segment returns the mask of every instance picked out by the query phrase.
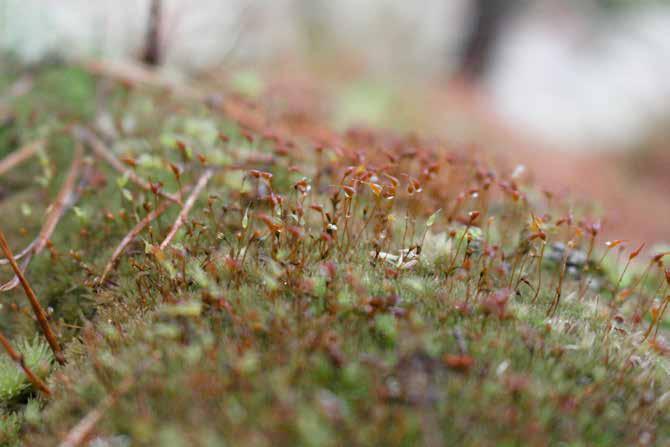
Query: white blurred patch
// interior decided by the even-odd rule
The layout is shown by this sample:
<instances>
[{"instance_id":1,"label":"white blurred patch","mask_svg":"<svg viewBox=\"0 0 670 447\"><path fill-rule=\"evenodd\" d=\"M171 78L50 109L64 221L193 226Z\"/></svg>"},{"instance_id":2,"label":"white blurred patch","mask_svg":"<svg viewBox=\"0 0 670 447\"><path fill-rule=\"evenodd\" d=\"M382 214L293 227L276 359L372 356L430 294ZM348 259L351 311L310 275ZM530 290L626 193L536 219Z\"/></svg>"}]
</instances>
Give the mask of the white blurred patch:
<instances>
[{"instance_id":1,"label":"white blurred patch","mask_svg":"<svg viewBox=\"0 0 670 447\"><path fill-rule=\"evenodd\" d=\"M0 0L0 48L14 51L26 61L36 61L50 55L68 58L87 56L103 56L107 58L134 58L143 48L150 0ZM291 46L295 41L291 27L291 0L163 0L163 44L166 64L188 69L218 64L235 49L238 57L266 57L279 49Z\"/></svg>"},{"instance_id":2,"label":"white blurred patch","mask_svg":"<svg viewBox=\"0 0 670 447\"><path fill-rule=\"evenodd\" d=\"M661 4L631 7L627 12L606 18L585 10L591 2L546 1L525 3L536 6L520 8L500 39L490 85L494 107L510 125L559 147L620 148L634 144L670 116L670 6ZM305 49L305 22L313 19L333 47L359 52L366 69L387 75L406 74L428 78L454 70L464 29L468 26L469 0L164 0L164 37L165 61L170 66L188 70L219 64L230 59L249 63L272 62L287 54L296 55ZM67 58L102 56L109 58L136 58L143 48L149 0L0 0L0 49L15 50L24 60L35 61L53 54Z\"/></svg>"},{"instance_id":3,"label":"white blurred patch","mask_svg":"<svg viewBox=\"0 0 670 447\"><path fill-rule=\"evenodd\" d=\"M670 114L670 41L667 34L670 27L670 7L658 6L654 8L634 8L613 20L598 20L576 11L539 8L515 21L510 27L501 44L500 54L491 77L491 90L497 107L502 116L515 125L559 146L588 147L598 146L604 149L622 148L635 143Z\"/></svg>"}]
</instances>

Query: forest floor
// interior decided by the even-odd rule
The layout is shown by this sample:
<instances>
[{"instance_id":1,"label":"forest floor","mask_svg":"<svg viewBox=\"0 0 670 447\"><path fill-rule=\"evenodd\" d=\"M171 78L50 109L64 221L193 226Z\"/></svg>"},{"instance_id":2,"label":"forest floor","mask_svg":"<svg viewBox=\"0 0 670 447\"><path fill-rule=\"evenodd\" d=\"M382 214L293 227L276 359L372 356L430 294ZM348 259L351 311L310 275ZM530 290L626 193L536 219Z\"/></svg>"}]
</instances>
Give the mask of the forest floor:
<instances>
[{"instance_id":1,"label":"forest floor","mask_svg":"<svg viewBox=\"0 0 670 447\"><path fill-rule=\"evenodd\" d=\"M389 89L358 82L326 85L302 75L265 77L243 70L178 81L138 67L93 63L82 66L50 66L1 74L0 105L0 227L24 282L15 280L7 249L0 259L0 330L19 357L0 356L0 442L4 445L178 446L263 445L666 445L670 440L670 355L666 251L637 243L645 235L666 237L665 222L622 224L606 217L612 206L628 220L642 208L656 205L652 198L640 205L625 195L596 204L586 199L627 176L602 177L578 199L562 191L572 177L541 171L551 160L520 147L509 159L501 156L501 138L470 125L467 113L453 112L452 129L419 117L442 113L426 100L425 107ZM364 118L370 126L347 127ZM663 218L663 206L651 220Z\"/></svg>"}]
</instances>

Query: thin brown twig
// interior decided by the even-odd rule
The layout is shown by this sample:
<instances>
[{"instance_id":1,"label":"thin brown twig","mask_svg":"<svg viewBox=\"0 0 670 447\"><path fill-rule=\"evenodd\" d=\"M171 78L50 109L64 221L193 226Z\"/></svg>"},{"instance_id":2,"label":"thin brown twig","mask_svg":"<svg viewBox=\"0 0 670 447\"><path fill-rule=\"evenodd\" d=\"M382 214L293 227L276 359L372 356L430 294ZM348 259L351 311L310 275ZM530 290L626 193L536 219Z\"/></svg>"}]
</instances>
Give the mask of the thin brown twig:
<instances>
[{"instance_id":1,"label":"thin brown twig","mask_svg":"<svg viewBox=\"0 0 670 447\"><path fill-rule=\"evenodd\" d=\"M16 351L11 345L8 339L0 331L0 342L11 359L20 366L33 386L41 391L47 396L51 396L51 393L45 382L35 375L25 362L24 356Z\"/></svg>"},{"instance_id":2,"label":"thin brown twig","mask_svg":"<svg viewBox=\"0 0 670 447\"><path fill-rule=\"evenodd\" d=\"M83 418L68 432L64 439L59 445L61 447L78 447L84 444L91 435L95 427L103 417L106 412L115 405L119 398L128 392L135 383L135 378L133 374L124 379L116 389L105 397L100 403Z\"/></svg>"},{"instance_id":3,"label":"thin brown twig","mask_svg":"<svg viewBox=\"0 0 670 447\"><path fill-rule=\"evenodd\" d=\"M70 169L66 178L54 202L50 207L50 214L44 226L40 232L38 240L35 246L35 252L38 253L45 247L51 234L52 234L61 218L64 213L64 209L75 188L75 184L81 169L83 154L83 146L76 142L74 154Z\"/></svg>"},{"instance_id":4,"label":"thin brown twig","mask_svg":"<svg viewBox=\"0 0 670 447\"><path fill-rule=\"evenodd\" d=\"M7 292L17 287L20 283L18 276L15 275L12 279L1 285L0 286L0 292ZM33 252L29 252L29 255L24 258L20 266L22 272L25 272L33 256ZM9 263L8 259L6 263Z\"/></svg>"},{"instance_id":5,"label":"thin brown twig","mask_svg":"<svg viewBox=\"0 0 670 447\"><path fill-rule=\"evenodd\" d=\"M76 180L79 174L81 168L83 153L83 146L80 144L75 144L75 153L67 176L61 187L55 200L48 208L48 215L37 237L22 251L13 257L16 262L24 257L20 270L24 273L33 256L38 254L43 250L65 212L66 208L74 202L73 197L73 192ZM16 276L7 283L0 285L0 292L6 292L18 286L20 279ZM9 259L0 258L0 265L10 264Z\"/></svg>"},{"instance_id":6,"label":"thin brown twig","mask_svg":"<svg viewBox=\"0 0 670 447\"><path fill-rule=\"evenodd\" d=\"M73 130L77 139L84 142L90 146L94 154L109 164L115 170L128 178L132 182L141 188L147 191L152 191L151 184L146 180L138 175L132 170L126 167L105 145L91 130L81 126L75 126ZM175 203L181 203L177 195L161 191L157 191L159 195L168 200Z\"/></svg>"},{"instance_id":7,"label":"thin brown twig","mask_svg":"<svg viewBox=\"0 0 670 447\"><path fill-rule=\"evenodd\" d=\"M171 95L187 99L193 99L201 101L206 100L206 94L198 89L182 84L174 82L158 72L141 65L116 62L104 60L89 60L82 64L83 68L92 74L109 78L116 81L133 84L139 84L168 91Z\"/></svg>"},{"instance_id":8,"label":"thin brown twig","mask_svg":"<svg viewBox=\"0 0 670 447\"><path fill-rule=\"evenodd\" d=\"M113 253L110 259L106 265L102 274L98 282L100 284L104 284L105 279L114 267L118 259L123 253L127 247L149 224L160 216L168 207L169 203L167 202L163 202L154 210L148 214L139 222L131 230L123 239L119 244Z\"/></svg>"},{"instance_id":9,"label":"thin brown twig","mask_svg":"<svg viewBox=\"0 0 670 447\"><path fill-rule=\"evenodd\" d=\"M264 128L265 119L259 116L257 111L252 111L238 101L210 95L198 88L173 81L159 72L137 64L131 64L99 60L90 60L82 62L82 67L92 74L110 79L114 81L134 85L138 84L162 90L173 96L184 99L207 103L216 110L232 118L246 128L259 130Z\"/></svg>"},{"instance_id":10,"label":"thin brown twig","mask_svg":"<svg viewBox=\"0 0 670 447\"><path fill-rule=\"evenodd\" d=\"M199 194L201 193L211 178L214 172L212 169L207 169L200 177L176 219L167 236L160 245L160 249L163 250L169 245L179 229L184 223Z\"/></svg>"},{"instance_id":11,"label":"thin brown twig","mask_svg":"<svg viewBox=\"0 0 670 447\"><path fill-rule=\"evenodd\" d=\"M14 255L15 260L20 260L29 255L33 256L32 255L32 251L37 243L39 239L39 234L33 241L20 252ZM9 265L9 260L5 258L0 258L0 265ZM1 288L0 286L0 291L5 291Z\"/></svg>"},{"instance_id":12,"label":"thin brown twig","mask_svg":"<svg viewBox=\"0 0 670 447\"><path fill-rule=\"evenodd\" d=\"M36 316L41 329L51 348L57 361L62 364L66 363L59 342L48 321L46 313L40 303L18 264L16 263L3 232L0 229L0 247L9 261L11 266L22 285L26 295Z\"/></svg>"},{"instance_id":13,"label":"thin brown twig","mask_svg":"<svg viewBox=\"0 0 670 447\"><path fill-rule=\"evenodd\" d=\"M0 161L0 175L2 175L12 170L12 169L33 156L45 146L45 140L40 139L27 144L15 151L14 151Z\"/></svg>"}]
</instances>

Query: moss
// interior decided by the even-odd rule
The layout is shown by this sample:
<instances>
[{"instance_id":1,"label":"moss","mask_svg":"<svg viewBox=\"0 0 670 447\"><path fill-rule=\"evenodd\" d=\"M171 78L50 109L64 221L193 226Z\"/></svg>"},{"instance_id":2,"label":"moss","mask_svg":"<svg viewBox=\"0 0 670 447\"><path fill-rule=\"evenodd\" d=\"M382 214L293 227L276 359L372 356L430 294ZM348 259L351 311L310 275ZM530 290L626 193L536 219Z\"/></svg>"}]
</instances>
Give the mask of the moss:
<instances>
[{"instance_id":1,"label":"moss","mask_svg":"<svg viewBox=\"0 0 670 447\"><path fill-rule=\"evenodd\" d=\"M20 433L22 424L22 420L21 416L15 413L8 414L4 413L0 413L0 444L4 446L20 446L21 442Z\"/></svg>"},{"instance_id":2,"label":"moss","mask_svg":"<svg viewBox=\"0 0 670 447\"><path fill-rule=\"evenodd\" d=\"M127 380L133 383L106 412L94 431L92 445L414 445L427 441L447 445L587 445L634 444L648 435L661 442L670 438L667 399L660 398L668 387L667 363L651 344L640 345L633 316L662 279L656 271L618 309L625 321L613 325L607 301L620 266L610 256L600 275L610 277L598 291L584 286L584 278L569 274L561 280L558 263L547 258L541 266L542 284L536 299L538 239L529 240L528 212L539 205L505 189L465 196L457 208L449 199L482 182L480 163L467 154L449 158L415 135L355 131L340 136L335 151L315 152L306 123L282 122L280 128L300 133L270 139L272 129L256 129L191 100L164 95L152 88L116 86L108 99L109 113L119 133L109 148L139 175L175 192L180 187L169 163L181 166L181 185L193 185L207 163L217 171L168 249L156 250L179 213L176 205L149 225L127 249L103 285L96 282L118 242L161 200L92 157L85 163L96 171L77 203L58 224L49 248L32 261L27 275L65 346L68 363L50 374L51 356L41 338L20 289L7 294L0 324L17 341L23 335L34 341L16 344L53 390L51 400L39 400L14 363L0 360L0 397L5 408L8 441L50 446ZM20 117L15 135L26 141L42 132L50 141L42 162L27 163L7 177L13 193L1 202L2 225L14 247L24 247L35 235L71 161L73 140L54 131L75 120L91 120L96 79L77 69L59 67L37 74L35 90L14 105ZM455 226L468 212L479 209L489 203L490 228ZM565 227L550 219L539 222L550 241L565 243ZM235 103L253 118L263 111L264 92L252 92L257 104ZM390 145L409 154L392 163L381 149ZM39 129L28 126L27 110L39 110ZM553 317L547 314L561 281L561 300ZM450 173L429 176L433 160ZM406 193L412 178L421 183L421 192ZM462 236L470 240L456 253L454 246ZM599 259L605 248L599 243L592 258ZM354 189L353 200L344 193L344 185ZM588 241L581 239L575 249L584 251ZM385 92L372 102L389 102ZM296 183L307 177L309 191ZM425 221L440 206L443 212ZM571 234L584 231L574 223ZM19 212L27 202L32 212Z\"/></svg>"},{"instance_id":3,"label":"moss","mask_svg":"<svg viewBox=\"0 0 670 447\"><path fill-rule=\"evenodd\" d=\"M7 407L14 403L33 390L32 385L28 380L25 374L19 366L7 356L2 356L0 359L0 405ZM21 340L17 343L16 347L17 351L23 355L26 365L32 370L34 374L43 379L50 373L53 357L47 343L40 339L36 338L31 341Z\"/></svg>"}]
</instances>

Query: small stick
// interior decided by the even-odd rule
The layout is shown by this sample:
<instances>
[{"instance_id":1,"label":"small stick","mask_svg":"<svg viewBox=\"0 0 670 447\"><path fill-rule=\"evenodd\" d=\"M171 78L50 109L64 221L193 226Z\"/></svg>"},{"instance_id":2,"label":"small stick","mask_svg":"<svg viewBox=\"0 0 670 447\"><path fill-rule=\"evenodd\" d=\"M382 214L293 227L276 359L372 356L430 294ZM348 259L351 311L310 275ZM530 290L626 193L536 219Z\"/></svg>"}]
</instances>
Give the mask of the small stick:
<instances>
[{"instance_id":1,"label":"small stick","mask_svg":"<svg viewBox=\"0 0 670 447\"><path fill-rule=\"evenodd\" d=\"M73 427L67 434L65 438L59 445L61 447L78 447L83 445L91 435L95 427L103 417L106 412L115 405L119 398L128 392L135 383L135 377L132 375L125 378L115 390L109 394L92 410Z\"/></svg>"},{"instance_id":2,"label":"small stick","mask_svg":"<svg viewBox=\"0 0 670 447\"><path fill-rule=\"evenodd\" d=\"M37 255L43 250L61 218L65 212L66 208L72 204L73 192L76 180L80 171L83 153L83 146L80 144L76 144L74 157L68 174L55 200L48 208L48 215L36 239L14 258L15 261L25 257L24 261L21 266L21 271L24 272L33 256ZM18 286L19 280L16 275L12 280L0 286L0 292L8 291ZM10 264L11 260L0 258L0 265Z\"/></svg>"},{"instance_id":3,"label":"small stick","mask_svg":"<svg viewBox=\"0 0 670 447\"><path fill-rule=\"evenodd\" d=\"M17 287L20 283L19 278L15 275L12 279L5 283L0 286L0 292L6 292L12 290ZM20 266L22 272L25 272L32 258L32 251L30 255L25 258ZM9 263L9 260L6 261Z\"/></svg>"},{"instance_id":4,"label":"small stick","mask_svg":"<svg viewBox=\"0 0 670 447\"><path fill-rule=\"evenodd\" d=\"M86 142L97 156L109 164L115 170L125 176L131 181L141 188L147 191L152 191L151 186L149 182L135 173L134 171L126 167L104 144L93 132L88 129L81 126L75 126L73 130L77 139ZM177 195L160 191L157 193L169 201L176 203L181 203Z\"/></svg>"},{"instance_id":5,"label":"small stick","mask_svg":"<svg viewBox=\"0 0 670 447\"><path fill-rule=\"evenodd\" d=\"M14 272L23 286L25 293L38 320L40 326L53 352L56 359L60 364L64 364L65 360L60 346L56 336L50 326L47 317L46 313L39 302L34 292L25 278L21 269L14 259L5 237L4 233L0 229L0 247L9 261Z\"/></svg>"},{"instance_id":6,"label":"small stick","mask_svg":"<svg viewBox=\"0 0 670 447\"><path fill-rule=\"evenodd\" d=\"M51 393L45 382L35 375L25 362L23 355L18 353L11 345L8 339L0 331L0 342L11 359L20 366L33 386L43 392L47 396L51 396Z\"/></svg>"},{"instance_id":7,"label":"small stick","mask_svg":"<svg viewBox=\"0 0 670 447\"><path fill-rule=\"evenodd\" d=\"M193 190L187 199L183 207L164 241L160 245L159 249L164 250L169 245L179 229L184 223L199 194L200 194L211 178L214 172L212 169L207 169L198 180Z\"/></svg>"},{"instance_id":8,"label":"small stick","mask_svg":"<svg viewBox=\"0 0 670 447\"><path fill-rule=\"evenodd\" d=\"M138 64L131 64L100 60L89 60L82 63L83 68L92 74L109 78L117 82L123 82L133 84L138 84L163 90L177 97L187 99L191 99L199 101L204 101L207 97L205 93L188 86L174 82L156 71L148 69Z\"/></svg>"},{"instance_id":9,"label":"small stick","mask_svg":"<svg viewBox=\"0 0 670 447\"><path fill-rule=\"evenodd\" d=\"M11 153L0 161L0 176L10 171L15 167L31 157L44 147L44 140L40 139L26 145Z\"/></svg>"},{"instance_id":10,"label":"small stick","mask_svg":"<svg viewBox=\"0 0 670 447\"><path fill-rule=\"evenodd\" d=\"M136 225L123 239L114 251L101 276L98 282L100 284L104 284L105 279L114 267L118 259L123 253L127 247L149 224L160 216L168 207L168 202L163 202L154 210L148 214L139 222Z\"/></svg>"}]
</instances>

